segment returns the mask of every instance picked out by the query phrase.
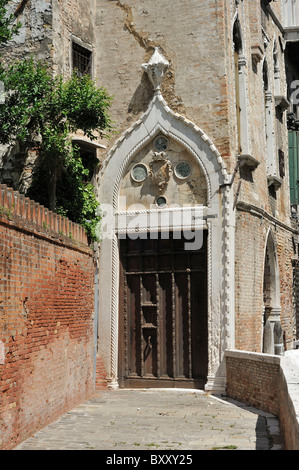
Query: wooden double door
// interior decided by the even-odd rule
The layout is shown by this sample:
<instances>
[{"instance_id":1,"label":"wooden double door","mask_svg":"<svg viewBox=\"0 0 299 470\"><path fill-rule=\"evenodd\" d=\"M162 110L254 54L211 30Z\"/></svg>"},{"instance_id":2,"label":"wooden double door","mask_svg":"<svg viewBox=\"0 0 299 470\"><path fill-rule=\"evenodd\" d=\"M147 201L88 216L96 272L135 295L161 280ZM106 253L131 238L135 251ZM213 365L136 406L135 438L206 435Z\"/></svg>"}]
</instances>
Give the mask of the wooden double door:
<instances>
[{"instance_id":1,"label":"wooden double door","mask_svg":"<svg viewBox=\"0 0 299 470\"><path fill-rule=\"evenodd\" d=\"M207 232L203 231L203 246L197 250L185 250L185 240L182 233L174 232L166 237L160 233L148 235L147 239L140 239L133 240L128 237L120 241L121 266L120 277L119 381L120 387L170 387L203 388L206 382L208 357L207 298Z\"/></svg>"}]
</instances>

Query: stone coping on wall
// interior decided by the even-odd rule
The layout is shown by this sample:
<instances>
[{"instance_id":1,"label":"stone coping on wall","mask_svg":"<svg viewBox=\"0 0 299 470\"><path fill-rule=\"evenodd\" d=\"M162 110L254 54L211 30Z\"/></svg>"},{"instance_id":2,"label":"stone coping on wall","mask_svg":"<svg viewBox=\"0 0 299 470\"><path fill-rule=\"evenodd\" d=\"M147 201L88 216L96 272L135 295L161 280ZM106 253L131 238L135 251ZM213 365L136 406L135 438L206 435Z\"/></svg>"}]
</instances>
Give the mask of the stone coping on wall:
<instances>
[{"instance_id":1,"label":"stone coping on wall","mask_svg":"<svg viewBox=\"0 0 299 470\"><path fill-rule=\"evenodd\" d=\"M67 218L59 215L53 212L22 194L3 184L0 184L0 217L12 222L27 230L52 238L53 234L56 240L60 239L65 242L67 240L70 244L88 245L88 240L86 232L82 226L71 221Z\"/></svg>"},{"instance_id":2,"label":"stone coping on wall","mask_svg":"<svg viewBox=\"0 0 299 470\"><path fill-rule=\"evenodd\" d=\"M253 352L240 350L226 350L225 352L225 356L228 357L240 358L244 359L251 360L258 362L265 362L280 365L282 356L279 356L262 353Z\"/></svg>"}]
</instances>

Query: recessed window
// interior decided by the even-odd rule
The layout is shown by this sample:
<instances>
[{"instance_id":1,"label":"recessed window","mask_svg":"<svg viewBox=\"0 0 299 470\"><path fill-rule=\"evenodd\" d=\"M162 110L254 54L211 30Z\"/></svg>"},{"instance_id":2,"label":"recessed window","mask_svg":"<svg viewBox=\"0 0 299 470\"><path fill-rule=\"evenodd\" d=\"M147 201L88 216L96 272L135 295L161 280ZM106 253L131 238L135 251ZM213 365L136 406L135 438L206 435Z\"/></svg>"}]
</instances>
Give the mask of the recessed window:
<instances>
[{"instance_id":1,"label":"recessed window","mask_svg":"<svg viewBox=\"0 0 299 470\"><path fill-rule=\"evenodd\" d=\"M159 152L165 151L168 147L168 140L165 136L161 135L162 136L159 136L155 139L154 144L155 149Z\"/></svg>"},{"instance_id":2,"label":"recessed window","mask_svg":"<svg viewBox=\"0 0 299 470\"><path fill-rule=\"evenodd\" d=\"M176 177L180 179L185 179L189 177L191 173L191 167L189 163L185 161L180 161L182 162L177 163L174 170Z\"/></svg>"},{"instance_id":3,"label":"recessed window","mask_svg":"<svg viewBox=\"0 0 299 470\"><path fill-rule=\"evenodd\" d=\"M144 181L147 177L148 172L147 167L143 164L136 164L133 168L131 172L131 176L134 181L139 183Z\"/></svg>"},{"instance_id":4,"label":"recessed window","mask_svg":"<svg viewBox=\"0 0 299 470\"><path fill-rule=\"evenodd\" d=\"M161 208L165 207L167 203L166 198L164 196L160 196L158 197L157 197L156 201L156 205Z\"/></svg>"},{"instance_id":5,"label":"recessed window","mask_svg":"<svg viewBox=\"0 0 299 470\"><path fill-rule=\"evenodd\" d=\"M79 77L83 77L85 75L92 75L92 52L84 47L83 47L75 42L73 42L72 47L73 70Z\"/></svg>"},{"instance_id":6,"label":"recessed window","mask_svg":"<svg viewBox=\"0 0 299 470\"><path fill-rule=\"evenodd\" d=\"M82 161L82 163L85 169L88 170L88 174L84 175L84 181L90 181L94 175L95 169L99 161L97 157L96 149L92 146L81 144L75 141L73 141L73 146L79 153L79 155Z\"/></svg>"}]
</instances>

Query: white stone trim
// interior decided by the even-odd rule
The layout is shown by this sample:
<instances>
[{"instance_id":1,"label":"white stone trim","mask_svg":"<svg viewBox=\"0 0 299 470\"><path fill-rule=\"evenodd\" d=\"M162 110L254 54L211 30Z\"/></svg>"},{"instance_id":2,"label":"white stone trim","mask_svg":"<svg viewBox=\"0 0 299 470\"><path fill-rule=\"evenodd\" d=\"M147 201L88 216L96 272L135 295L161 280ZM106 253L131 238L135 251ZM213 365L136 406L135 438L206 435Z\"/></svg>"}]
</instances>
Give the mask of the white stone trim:
<instances>
[{"instance_id":1,"label":"white stone trim","mask_svg":"<svg viewBox=\"0 0 299 470\"><path fill-rule=\"evenodd\" d=\"M281 356L274 355L262 353L253 352L242 350L226 350L225 352L225 356L227 357L238 358L246 360L251 360L256 362L260 362L270 364L275 364L280 365L281 363Z\"/></svg>"},{"instance_id":2,"label":"white stone trim","mask_svg":"<svg viewBox=\"0 0 299 470\"><path fill-rule=\"evenodd\" d=\"M208 204L204 209L206 223L197 228L207 228L209 232L208 241L208 327L209 343L208 388L213 390L215 382L224 389L225 381L225 369L222 363L225 349L234 347L234 305L232 291L234 283L233 258L233 240L232 235L234 227L232 220L232 190L229 184L230 178L220 154L211 140L201 129L184 117L170 110L160 93L157 92L147 110L139 120L119 138L105 159L99 178L98 195L100 203L112 206L112 221L118 215L131 216L123 211L118 212L118 202L120 185L131 160L138 151L157 135L161 133L182 143L194 156L204 172L208 185ZM113 230L112 237L104 238L101 243L99 264L100 268L99 279L99 353L105 364L111 386L117 387L118 327L119 261L119 250L117 240L117 231ZM161 225L153 228L161 231ZM168 209L161 209L166 214ZM148 229L144 225L143 230Z\"/></svg>"}]
</instances>

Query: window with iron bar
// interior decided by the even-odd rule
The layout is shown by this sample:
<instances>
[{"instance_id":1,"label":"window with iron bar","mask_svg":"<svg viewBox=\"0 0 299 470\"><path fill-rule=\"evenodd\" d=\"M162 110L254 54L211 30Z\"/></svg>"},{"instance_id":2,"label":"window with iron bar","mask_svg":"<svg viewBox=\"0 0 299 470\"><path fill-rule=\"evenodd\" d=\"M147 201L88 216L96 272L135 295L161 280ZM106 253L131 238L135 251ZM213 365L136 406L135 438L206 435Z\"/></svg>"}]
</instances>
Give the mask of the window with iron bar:
<instances>
[{"instance_id":1,"label":"window with iron bar","mask_svg":"<svg viewBox=\"0 0 299 470\"><path fill-rule=\"evenodd\" d=\"M89 50L83 47L75 42L73 42L72 47L73 70L79 77L83 77L85 75L92 75L92 52Z\"/></svg>"}]
</instances>

